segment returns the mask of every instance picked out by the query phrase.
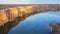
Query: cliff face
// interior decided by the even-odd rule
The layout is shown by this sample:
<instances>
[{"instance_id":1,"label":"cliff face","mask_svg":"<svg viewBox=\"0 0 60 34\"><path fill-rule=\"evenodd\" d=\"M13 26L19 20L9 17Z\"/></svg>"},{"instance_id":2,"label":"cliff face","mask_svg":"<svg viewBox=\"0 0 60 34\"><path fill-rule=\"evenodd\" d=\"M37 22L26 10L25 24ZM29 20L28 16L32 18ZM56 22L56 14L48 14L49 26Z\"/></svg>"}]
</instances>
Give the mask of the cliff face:
<instances>
[{"instance_id":1,"label":"cliff face","mask_svg":"<svg viewBox=\"0 0 60 34\"><path fill-rule=\"evenodd\" d=\"M14 20L16 16L17 17L20 16L21 17L26 14L29 13L27 14L39 12L50 11L59 11L60 9L60 5L58 4L43 4L39 5L0 5L0 13L4 12L5 13L1 14L0 15L3 15L1 16L0 17L3 18L2 16L4 15L5 19L4 17L5 21L2 19L3 20L0 19L1 22L2 20L1 24L3 22L7 22L7 20L10 21Z\"/></svg>"},{"instance_id":2,"label":"cliff face","mask_svg":"<svg viewBox=\"0 0 60 34\"><path fill-rule=\"evenodd\" d=\"M8 19L8 21L12 21L17 17L21 17L28 13L28 14L33 13L33 9L32 11L33 7L31 6L27 6L23 7L16 7L8 8L1 10L0 11L1 15L0 13L1 17L0 15L1 19L0 17L0 24L2 24L3 22L3 24L7 22Z\"/></svg>"},{"instance_id":3,"label":"cliff face","mask_svg":"<svg viewBox=\"0 0 60 34\"><path fill-rule=\"evenodd\" d=\"M60 11L60 5L58 4L43 4L39 5L0 5L0 34L7 34L7 33L10 29L11 28L18 24L19 21L23 20L27 17L38 12L53 11Z\"/></svg>"},{"instance_id":4,"label":"cliff face","mask_svg":"<svg viewBox=\"0 0 60 34\"><path fill-rule=\"evenodd\" d=\"M0 10L0 26L5 24L8 20L8 18L5 11L4 10Z\"/></svg>"}]
</instances>

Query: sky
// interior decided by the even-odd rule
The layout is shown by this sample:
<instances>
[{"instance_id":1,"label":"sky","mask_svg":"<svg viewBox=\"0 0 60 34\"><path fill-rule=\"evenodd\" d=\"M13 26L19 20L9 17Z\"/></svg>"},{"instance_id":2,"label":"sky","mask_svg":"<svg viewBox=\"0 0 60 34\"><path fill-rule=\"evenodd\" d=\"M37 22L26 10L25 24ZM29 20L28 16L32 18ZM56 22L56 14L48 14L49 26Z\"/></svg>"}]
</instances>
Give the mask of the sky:
<instances>
[{"instance_id":1,"label":"sky","mask_svg":"<svg viewBox=\"0 0 60 34\"><path fill-rule=\"evenodd\" d=\"M60 0L0 0L0 4L60 4Z\"/></svg>"}]
</instances>

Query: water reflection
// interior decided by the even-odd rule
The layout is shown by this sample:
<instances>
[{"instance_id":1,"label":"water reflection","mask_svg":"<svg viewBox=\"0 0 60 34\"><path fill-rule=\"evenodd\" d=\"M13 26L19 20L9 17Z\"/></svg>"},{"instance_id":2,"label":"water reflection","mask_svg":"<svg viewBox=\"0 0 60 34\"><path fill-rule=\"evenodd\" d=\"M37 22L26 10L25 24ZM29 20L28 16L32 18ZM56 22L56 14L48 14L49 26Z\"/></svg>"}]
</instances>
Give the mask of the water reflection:
<instances>
[{"instance_id":1,"label":"water reflection","mask_svg":"<svg viewBox=\"0 0 60 34\"><path fill-rule=\"evenodd\" d=\"M49 26L50 21L55 21L56 24L57 22L60 23L60 12L45 12L43 13L39 13L31 16L25 19L25 20L21 22L16 26L11 29L8 33L9 34L49 34L51 32L51 28Z\"/></svg>"}]
</instances>

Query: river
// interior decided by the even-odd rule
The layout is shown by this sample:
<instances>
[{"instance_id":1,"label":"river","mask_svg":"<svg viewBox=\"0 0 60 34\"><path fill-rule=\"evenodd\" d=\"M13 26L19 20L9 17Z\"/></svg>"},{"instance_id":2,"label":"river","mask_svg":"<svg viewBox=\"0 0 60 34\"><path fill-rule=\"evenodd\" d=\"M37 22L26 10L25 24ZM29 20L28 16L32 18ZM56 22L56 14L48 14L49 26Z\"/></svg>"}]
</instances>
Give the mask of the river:
<instances>
[{"instance_id":1,"label":"river","mask_svg":"<svg viewBox=\"0 0 60 34\"><path fill-rule=\"evenodd\" d=\"M17 25L11 29L8 33L9 34L49 34L51 31L51 27L48 25L52 22L54 22L53 25L54 26L56 26L58 22L59 24L60 22L60 11L52 12L49 11L49 12L40 13L32 15L26 18L26 19L22 21ZM56 24L56 25L55 25L55 24Z\"/></svg>"}]
</instances>

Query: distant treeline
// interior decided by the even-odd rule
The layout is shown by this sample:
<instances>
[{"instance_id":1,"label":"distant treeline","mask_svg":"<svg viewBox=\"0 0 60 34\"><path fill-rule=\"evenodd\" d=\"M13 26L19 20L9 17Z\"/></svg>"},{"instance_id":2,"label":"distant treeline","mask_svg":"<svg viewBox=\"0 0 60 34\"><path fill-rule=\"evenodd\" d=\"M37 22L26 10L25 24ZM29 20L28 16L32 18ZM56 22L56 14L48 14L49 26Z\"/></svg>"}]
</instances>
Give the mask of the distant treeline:
<instances>
[{"instance_id":1,"label":"distant treeline","mask_svg":"<svg viewBox=\"0 0 60 34\"><path fill-rule=\"evenodd\" d=\"M0 4L0 9L3 9L12 7L23 6L34 6L40 9L41 11L45 10L49 10L53 11L51 10L57 11L55 10L59 11L60 9L60 4Z\"/></svg>"}]
</instances>

